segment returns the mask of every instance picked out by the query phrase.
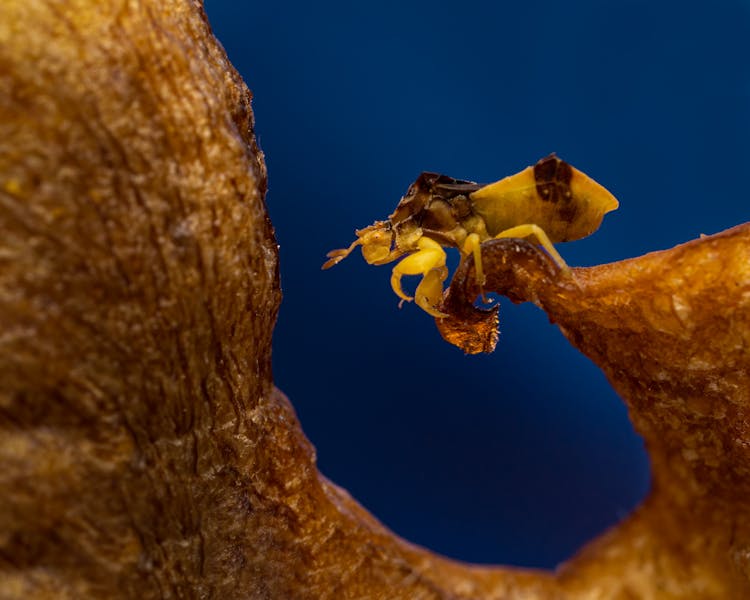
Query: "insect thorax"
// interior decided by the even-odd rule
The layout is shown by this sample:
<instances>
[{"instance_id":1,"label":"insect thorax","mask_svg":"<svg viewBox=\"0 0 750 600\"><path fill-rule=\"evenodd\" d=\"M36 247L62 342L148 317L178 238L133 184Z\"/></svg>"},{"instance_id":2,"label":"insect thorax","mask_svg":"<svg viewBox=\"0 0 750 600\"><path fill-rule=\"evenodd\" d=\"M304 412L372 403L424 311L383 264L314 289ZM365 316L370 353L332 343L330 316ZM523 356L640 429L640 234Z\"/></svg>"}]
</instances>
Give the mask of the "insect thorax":
<instances>
[{"instance_id":1,"label":"insect thorax","mask_svg":"<svg viewBox=\"0 0 750 600\"><path fill-rule=\"evenodd\" d=\"M478 230L484 230L484 221L473 209L470 194L483 186L473 182L460 180L433 173L426 172L421 174L411 186L389 219L396 236L395 245L406 252L412 244L416 243L415 232L433 239L442 245L460 247L467 235Z\"/></svg>"}]
</instances>

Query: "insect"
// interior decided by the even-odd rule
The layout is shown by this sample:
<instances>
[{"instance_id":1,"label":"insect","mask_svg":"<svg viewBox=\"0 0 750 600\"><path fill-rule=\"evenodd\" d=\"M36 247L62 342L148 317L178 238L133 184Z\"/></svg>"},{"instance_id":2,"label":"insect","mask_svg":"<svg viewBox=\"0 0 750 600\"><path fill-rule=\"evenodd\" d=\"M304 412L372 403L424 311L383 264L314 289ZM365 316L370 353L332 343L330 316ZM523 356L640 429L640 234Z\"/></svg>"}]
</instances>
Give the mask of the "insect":
<instances>
[{"instance_id":1,"label":"insect","mask_svg":"<svg viewBox=\"0 0 750 600\"><path fill-rule=\"evenodd\" d=\"M366 263L377 265L386 264L405 256L392 270L391 288L402 300L414 302L430 315L440 318L447 316L438 310L443 294L443 283L448 275L444 247L454 247L460 250L462 260L473 255L477 280L481 285L484 281L480 244L486 240L505 237L531 238L543 247L564 271L568 271L567 265L552 243L576 240L588 236L598 229L605 214L617 208L619 203L608 190L555 155L551 154L516 174L486 185L426 172L421 174L410 187L388 219L356 231L357 238L348 248L332 250L322 268L326 269L340 262L359 245ZM412 299L402 290L401 280L403 275L423 275Z\"/></svg>"}]
</instances>

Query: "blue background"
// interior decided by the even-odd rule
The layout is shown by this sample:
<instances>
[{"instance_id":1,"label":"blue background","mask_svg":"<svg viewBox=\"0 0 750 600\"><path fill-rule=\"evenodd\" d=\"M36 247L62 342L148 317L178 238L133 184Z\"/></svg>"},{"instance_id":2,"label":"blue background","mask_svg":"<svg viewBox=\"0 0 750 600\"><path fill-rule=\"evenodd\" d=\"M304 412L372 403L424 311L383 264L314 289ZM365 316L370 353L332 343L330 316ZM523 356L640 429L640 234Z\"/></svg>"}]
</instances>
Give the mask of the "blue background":
<instances>
[{"instance_id":1,"label":"blue background","mask_svg":"<svg viewBox=\"0 0 750 600\"><path fill-rule=\"evenodd\" d=\"M391 268L366 266L358 251L331 271L320 271L326 251L350 244L355 229L387 217L414 178L424 169L485 183L515 172L553 151L606 186L622 203L593 237L557 247L572 266L609 262L667 247L747 221L747 167L750 156L750 9L746 3L620 2L462 2L447 6L428 1L363 3L257 2L207 0L206 9L215 32L254 93L257 130L271 176L267 202L279 242L284 298L275 335L274 364L276 382L290 397L317 452L321 471L347 489L395 533L451 557L473 562L552 567L627 514L648 492L648 460L623 406L598 369L571 347L535 306L501 304L501 340L493 356L467 357L441 340L431 318L411 304L400 310L388 282Z\"/></svg>"}]
</instances>

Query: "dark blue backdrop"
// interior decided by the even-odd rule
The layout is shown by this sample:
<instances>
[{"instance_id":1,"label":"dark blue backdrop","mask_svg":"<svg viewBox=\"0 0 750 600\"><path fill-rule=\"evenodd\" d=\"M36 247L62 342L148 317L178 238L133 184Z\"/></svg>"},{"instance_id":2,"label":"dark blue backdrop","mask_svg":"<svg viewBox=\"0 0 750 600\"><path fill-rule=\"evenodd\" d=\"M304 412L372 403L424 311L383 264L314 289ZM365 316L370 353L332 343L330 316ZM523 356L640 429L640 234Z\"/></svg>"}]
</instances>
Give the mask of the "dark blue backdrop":
<instances>
[{"instance_id":1,"label":"dark blue backdrop","mask_svg":"<svg viewBox=\"0 0 750 600\"><path fill-rule=\"evenodd\" d=\"M388 283L390 268L366 266L358 252L331 271L319 271L326 251L349 244L355 229L387 216L418 172L430 170L477 181L494 181L554 151L608 187L622 203L593 237L558 248L572 266L612 261L667 247L747 220L747 167L750 156L750 8L742 2L689 3L672 1L477 2L469 0L444 7L432 1L358 3L206 1L206 8L215 31L253 91L257 129L270 174L268 205L280 245L284 299L275 336L274 365L276 382L292 399L308 436L318 449L320 470L349 491L396 533L451 557L478 562L551 567L573 554L584 542L624 517L648 491L648 464L641 440L633 433L625 409L597 368L571 347L535 306L503 304L501 342L493 356L467 357L441 340L430 317L410 304L399 310Z\"/></svg>"}]
</instances>

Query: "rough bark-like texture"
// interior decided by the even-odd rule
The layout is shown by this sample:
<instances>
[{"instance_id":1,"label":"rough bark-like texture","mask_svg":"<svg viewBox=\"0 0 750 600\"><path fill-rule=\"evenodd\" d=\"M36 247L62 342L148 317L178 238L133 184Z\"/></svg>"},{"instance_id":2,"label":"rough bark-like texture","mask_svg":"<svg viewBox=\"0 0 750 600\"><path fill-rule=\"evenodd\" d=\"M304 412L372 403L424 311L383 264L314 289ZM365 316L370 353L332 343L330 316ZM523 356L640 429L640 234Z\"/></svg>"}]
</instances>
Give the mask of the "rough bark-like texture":
<instances>
[{"instance_id":1,"label":"rough bark-like texture","mask_svg":"<svg viewBox=\"0 0 750 600\"><path fill-rule=\"evenodd\" d=\"M221 598L514 599L749 598L748 455L749 228L741 228L667 252L562 276L534 246L512 240L489 242L483 250L491 287L540 305L559 323L573 343L600 364L625 400L654 460L655 489L647 503L623 525L596 541L557 574L472 567L445 560L394 537L341 490L317 474L314 454L285 398L271 386L270 339L279 300L276 247L264 207L265 175L262 156L253 139L249 93L210 32L200 2L187 0L4 0L0 5L0 487L0 598ZM470 261L458 272L445 307L454 317L440 325L455 342L465 338L467 321L486 322L469 305L476 291ZM493 327L474 329L478 349L487 348Z\"/></svg>"},{"instance_id":2,"label":"rough bark-like texture","mask_svg":"<svg viewBox=\"0 0 750 600\"><path fill-rule=\"evenodd\" d=\"M266 411L271 392L270 339L279 299L276 248L263 203L265 169L253 136L250 94L210 32L200 4L182 0L152 2L3 0L0 10L0 595L22 598L151 597L231 596L238 582L250 583L257 546L245 533L257 519L252 482L271 460Z\"/></svg>"}]
</instances>

